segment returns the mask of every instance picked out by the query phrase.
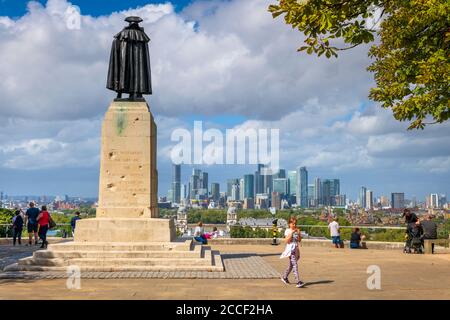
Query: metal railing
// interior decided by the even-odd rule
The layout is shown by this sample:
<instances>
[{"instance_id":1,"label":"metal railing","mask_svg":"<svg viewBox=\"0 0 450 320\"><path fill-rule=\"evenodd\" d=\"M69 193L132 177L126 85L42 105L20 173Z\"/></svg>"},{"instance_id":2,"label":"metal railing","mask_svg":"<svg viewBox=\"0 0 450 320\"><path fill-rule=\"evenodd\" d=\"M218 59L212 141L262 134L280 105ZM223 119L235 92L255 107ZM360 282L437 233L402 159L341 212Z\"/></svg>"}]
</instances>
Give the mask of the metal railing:
<instances>
[{"instance_id":1,"label":"metal railing","mask_svg":"<svg viewBox=\"0 0 450 320\"><path fill-rule=\"evenodd\" d=\"M12 229L13 224L11 223L9 224L0 224L0 238L8 239L10 238L9 234ZM50 231L54 231L53 230L61 231L62 230L57 228L60 227L69 227L72 225L69 223L60 223L55 225L57 226ZM23 232L26 231L27 231L25 224L24 223Z\"/></svg>"}]
</instances>

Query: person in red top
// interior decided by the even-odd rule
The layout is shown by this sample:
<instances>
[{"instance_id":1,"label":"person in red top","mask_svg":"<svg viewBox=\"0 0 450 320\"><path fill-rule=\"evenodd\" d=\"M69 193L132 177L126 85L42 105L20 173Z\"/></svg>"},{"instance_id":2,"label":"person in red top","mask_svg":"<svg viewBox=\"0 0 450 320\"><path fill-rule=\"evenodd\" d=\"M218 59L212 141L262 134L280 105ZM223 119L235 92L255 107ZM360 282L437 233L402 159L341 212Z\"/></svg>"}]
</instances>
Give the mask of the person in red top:
<instances>
[{"instance_id":1,"label":"person in red top","mask_svg":"<svg viewBox=\"0 0 450 320\"><path fill-rule=\"evenodd\" d=\"M47 206L42 206L41 211L37 219L38 221L39 226L39 230L38 234L40 239L42 239L42 244L40 248L46 248L48 244L47 239L46 241L47 234L48 228L49 230L50 215L47 210Z\"/></svg>"}]
</instances>

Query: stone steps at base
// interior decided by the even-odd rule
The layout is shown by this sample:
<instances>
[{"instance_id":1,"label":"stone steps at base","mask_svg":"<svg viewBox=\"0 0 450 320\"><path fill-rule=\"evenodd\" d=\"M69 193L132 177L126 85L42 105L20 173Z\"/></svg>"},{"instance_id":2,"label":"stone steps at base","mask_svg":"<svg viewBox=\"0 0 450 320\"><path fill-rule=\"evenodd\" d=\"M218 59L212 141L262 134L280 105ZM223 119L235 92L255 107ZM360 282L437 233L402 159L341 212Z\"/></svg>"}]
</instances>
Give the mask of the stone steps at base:
<instances>
[{"instance_id":1,"label":"stone steps at base","mask_svg":"<svg viewBox=\"0 0 450 320\"><path fill-rule=\"evenodd\" d=\"M152 272L159 271L163 272L178 271L199 271L218 272L222 272L225 270L220 266L206 265L204 266L126 266L128 267L120 266L113 266L91 267L87 267L81 266L79 271L84 272ZM13 272L27 271L34 272L32 271L62 272L66 272L68 271L67 267L59 267L37 266L21 266L17 265L13 267L13 266L4 271Z\"/></svg>"},{"instance_id":2,"label":"stone steps at base","mask_svg":"<svg viewBox=\"0 0 450 320\"><path fill-rule=\"evenodd\" d=\"M93 258L103 259L124 258L128 259L149 258L202 258L202 250L184 251L62 251L40 250L33 253L35 254L32 256L36 259L53 259L57 258L68 259Z\"/></svg>"},{"instance_id":3,"label":"stone steps at base","mask_svg":"<svg viewBox=\"0 0 450 320\"><path fill-rule=\"evenodd\" d=\"M35 259L31 257L22 259L17 263L7 266L4 271L10 271L14 272L19 271L44 271L67 272L69 266L77 266L81 272L128 272L137 271L141 272L150 271L207 271L224 272L224 266L220 254L216 251L214 252L209 252L205 258L199 259L175 259L178 263L165 265L159 264L153 265L145 264L141 264L137 261L138 259L115 259L114 261L119 264L106 264L86 265L84 262L89 259L79 259L78 264L54 265L45 265L44 261L48 261L52 259ZM158 259L160 262L168 259ZM185 261L185 263L179 263L179 261ZM199 261L203 261L205 263L199 263ZM103 261L98 259L95 261ZM126 261L130 263L123 263ZM141 259L142 260L149 260L147 259Z\"/></svg>"},{"instance_id":4,"label":"stone steps at base","mask_svg":"<svg viewBox=\"0 0 450 320\"><path fill-rule=\"evenodd\" d=\"M196 247L191 240L187 240L189 241L178 243L157 243L159 242L151 243L125 243L103 242L99 243L70 242L59 244L48 245L48 250L53 251L123 251L189 251Z\"/></svg>"},{"instance_id":5,"label":"stone steps at base","mask_svg":"<svg viewBox=\"0 0 450 320\"><path fill-rule=\"evenodd\" d=\"M104 266L174 266L197 265L211 265L211 260L206 257L204 259L200 258L133 258L129 259L123 258L100 259L96 258L86 258L64 259L59 258L53 259L38 259L34 258L26 259L22 259L18 261L18 265L48 266L68 266L72 265L89 267Z\"/></svg>"}]
</instances>

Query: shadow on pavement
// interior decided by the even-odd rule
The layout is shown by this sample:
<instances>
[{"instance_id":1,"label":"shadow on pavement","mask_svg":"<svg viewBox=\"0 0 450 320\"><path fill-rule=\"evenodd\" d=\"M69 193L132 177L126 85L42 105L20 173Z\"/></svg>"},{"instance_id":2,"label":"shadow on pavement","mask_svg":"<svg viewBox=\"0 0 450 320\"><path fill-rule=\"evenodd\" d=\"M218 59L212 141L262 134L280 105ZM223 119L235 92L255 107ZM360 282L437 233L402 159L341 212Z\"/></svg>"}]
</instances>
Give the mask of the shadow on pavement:
<instances>
[{"instance_id":1,"label":"shadow on pavement","mask_svg":"<svg viewBox=\"0 0 450 320\"><path fill-rule=\"evenodd\" d=\"M305 288L312 285L325 284L333 283L335 281L333 280L318 280L320 281L309 282L305 282L304 288Z\"/></svg>"}]
</instances>

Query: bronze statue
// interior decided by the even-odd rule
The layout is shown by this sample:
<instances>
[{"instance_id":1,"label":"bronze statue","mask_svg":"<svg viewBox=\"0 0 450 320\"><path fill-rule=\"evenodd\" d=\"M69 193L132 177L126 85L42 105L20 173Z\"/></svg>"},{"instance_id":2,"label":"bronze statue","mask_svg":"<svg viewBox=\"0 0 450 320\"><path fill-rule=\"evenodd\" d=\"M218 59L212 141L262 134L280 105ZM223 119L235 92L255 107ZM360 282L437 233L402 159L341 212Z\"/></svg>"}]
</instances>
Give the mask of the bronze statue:
<instances>
[{"instance_id":1,"label":"bronze statue","mask_svg":"<svg viewBox=\"0 0 450 320\"><path fill-rule=\"evenodd\" d=\"M141 100L143 94L152 94L150 61L148 45L150 39L139 25L143 20L138 17L128 17L124 20L130 24L115 36L112 44L107 83L106 88L118 92L117 99L121 99L123 93L129 93L129 100Z\"/></svg>"}]
</instances>

